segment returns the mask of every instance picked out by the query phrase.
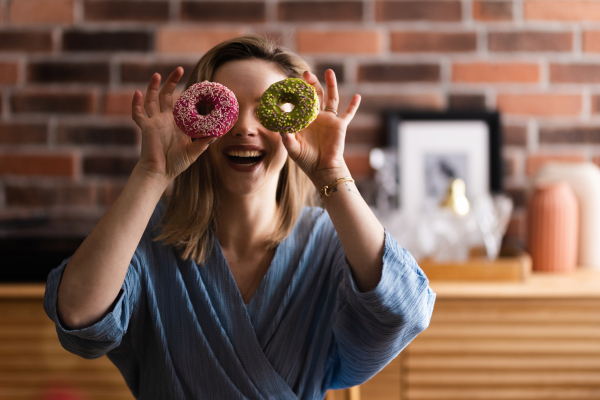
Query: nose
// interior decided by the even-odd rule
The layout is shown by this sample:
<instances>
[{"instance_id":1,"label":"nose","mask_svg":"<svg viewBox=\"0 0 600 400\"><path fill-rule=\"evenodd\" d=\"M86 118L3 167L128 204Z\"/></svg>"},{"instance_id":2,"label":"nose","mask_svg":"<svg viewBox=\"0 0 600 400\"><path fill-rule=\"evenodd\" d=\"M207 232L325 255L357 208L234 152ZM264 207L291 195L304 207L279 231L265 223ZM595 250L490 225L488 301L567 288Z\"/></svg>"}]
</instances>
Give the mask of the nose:
<instances>
[{"instance_id":1,"label":"nose","mask_svg":"<svg viewBox=\"0 0 600 400\"><path fill-rule=\"evenodd\" d=\"M233 136L243 138L249 136L257 136L260 124L257 117L254 112L240 108L240 112L237 120L232 130Z\"/></svg>"}]
</instances>

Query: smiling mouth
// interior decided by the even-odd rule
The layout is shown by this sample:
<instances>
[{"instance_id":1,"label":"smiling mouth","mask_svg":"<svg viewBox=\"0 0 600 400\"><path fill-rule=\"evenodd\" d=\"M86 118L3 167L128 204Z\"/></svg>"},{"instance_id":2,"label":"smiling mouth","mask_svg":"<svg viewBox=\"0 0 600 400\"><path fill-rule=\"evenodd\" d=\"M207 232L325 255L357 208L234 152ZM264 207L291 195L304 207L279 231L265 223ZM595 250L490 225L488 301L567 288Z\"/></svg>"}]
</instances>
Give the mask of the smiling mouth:
<instances>
[{"instance_id":1,"label":"smiling mouth","mask_svg":"<svg viewBox=\"0 0 600 400\"><path fill-rule=\"evenodd\" d=\"M256 150L250 151L228 151L227 156L231 162L243 166L249 166L254 165L261 161L264 157L264 153Z\"/></svg>"}]
</instances>

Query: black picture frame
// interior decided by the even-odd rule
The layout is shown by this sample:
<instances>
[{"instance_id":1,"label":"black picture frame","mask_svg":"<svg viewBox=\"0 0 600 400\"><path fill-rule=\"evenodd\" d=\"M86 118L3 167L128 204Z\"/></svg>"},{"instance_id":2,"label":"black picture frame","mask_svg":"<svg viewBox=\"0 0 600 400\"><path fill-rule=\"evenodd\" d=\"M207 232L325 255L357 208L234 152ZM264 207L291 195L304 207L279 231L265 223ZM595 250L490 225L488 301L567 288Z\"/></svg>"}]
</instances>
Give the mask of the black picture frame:
<instances>
[{"instance_id":1,"label":"black picture frame","mask_svg":"<svg viewBox=\"0 0 600 400\"><path fill-rule=\"evenodd\" d=\"M503 174L502 151L503 144L501 120L500 113L496 111L426 111L404 110L388 111L386 118L387 126L387 147L398 148L398 128L403 121L483 121L488 127L489 139L488 137L489 150L489 189L491 194L500 194L503 190Z\"/></svg>"}]
</instances>

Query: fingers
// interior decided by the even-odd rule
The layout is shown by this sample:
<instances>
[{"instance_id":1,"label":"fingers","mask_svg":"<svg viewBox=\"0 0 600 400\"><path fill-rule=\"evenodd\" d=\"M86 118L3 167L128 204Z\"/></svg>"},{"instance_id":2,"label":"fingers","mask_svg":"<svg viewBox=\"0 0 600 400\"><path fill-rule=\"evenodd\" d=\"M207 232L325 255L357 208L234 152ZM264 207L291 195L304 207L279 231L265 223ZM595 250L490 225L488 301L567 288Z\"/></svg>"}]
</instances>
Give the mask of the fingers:
<instances>
[{"instance_id":1,"label":"fingers","mask_svg":"<svg viewBox=\"0 0 600 400\"><path fill-rule=\"evenodd\" d=\"M159 93L160 112L173 111L173 101L172 94L176 87L184 72L182 67L178 67L170 74Z\"/></svg>"},{"instance_id":2,"label":"fingers","mask_svg":"<svg viewBox=\"0 0 600 400\"><path fill-rule=\"evenodd\" d=\"M296 160L297 156L300 151L300 145L297 140L295 134L289 133L287 134L281 134L282 138L282 142L292 160Z\"/></svg>"},{"instance_id":3,"label":"fingers","mask_svg":"<svg viewBox=\"0 0 600 400\"><path fill-rule=\"evenodd\" d=\"M347 125L350 123L354 116L360 104L361 99L361 95L355 94L352 98L348 107L345 113L340 116L340 117L346 124Z\"/></svg>"},{"instance_id":4,"label":"fingers","mask_svg":"<svg viewBox=\"0 0 600 400\"><path fill-rule=\"evenodd\" d=\"M213 137L206 137L204 138L198 138L192 142L190 144L187 149L188 159L189 157L190 164L194 162L211 144L215 142L219 138Z\"/></svg>"},{"instance_id":5,"label":"fingers","mask_svg":"<svg viewBox=\"0 0 600 400\"><path fill-rule=\"evenodd\" d=\"M339 97L336 77L334 71L330 69L325 71L325 81L327 89L325 105L324 107L332 108L337 110L339 103Z\"/></svg>"},{"instance_id":6,"label":"fingers","mask_svg":"<svg viewBox=\"0 0 600 400\"><path fill-rule=\"evenodd\" d=\"M142 93L139 91L135 91L132 101L132 118L141 129L143 124L146 118L143 112L142 105Z\"/></svg>"},{"instance_id":7,"label":"fingers","mask_svg":"<svg viewBox=\"0 0 600 400\"><path fill-rule=\"evenodd\" d=\"M160 112L159 102L158 97L158 89L160 85L161 79L160 73L154 73L151 78L147 89L146 96L144 102L144 108L148 116L151 117L156 114Z\"/></svg>"},{"instance_id":8,"label":"fingers","mask_svg":"<svg viewBox=\"0 0 600 400\"><path fill-rule=\"evenodd\" d=\"M320 83L317 78L317 76L313 74L308 71L304 71L303 76L304 80L309 84L315 87L319 101L319 110L323 110L323 100L324 94L323 89Z\"/></svg>"}]
</instances>

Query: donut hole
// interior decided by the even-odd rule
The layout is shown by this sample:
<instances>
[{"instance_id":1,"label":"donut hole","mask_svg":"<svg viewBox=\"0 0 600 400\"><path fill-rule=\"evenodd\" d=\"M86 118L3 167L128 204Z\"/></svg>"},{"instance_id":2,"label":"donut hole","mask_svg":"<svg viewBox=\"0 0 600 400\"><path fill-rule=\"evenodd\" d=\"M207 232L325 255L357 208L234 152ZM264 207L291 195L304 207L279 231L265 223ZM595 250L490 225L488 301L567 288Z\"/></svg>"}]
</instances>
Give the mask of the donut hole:
<instances>
[{"instance_id":1,"label":"donut hole","mask_svg":"<svg viewBox=\"0 0 600 400\"><path fill-rule=\"evenodd\" d=\"M201 115L205 116L210 114L214 109L214 105L206 102L200 102L196 104L196 109L199 115Z\"/></svg>"},{"instance_id":2,"label":"donut hole","mask_svg":"<svg viewBox=\"0 0 600 400\"><path fill-rule=\"evenodd\" d=\"M283 112L287 113L291 112L294 108L295 107L294 104L287 102L289 103L279 103L278 106Z\"/></svg>"}]
</instances>

